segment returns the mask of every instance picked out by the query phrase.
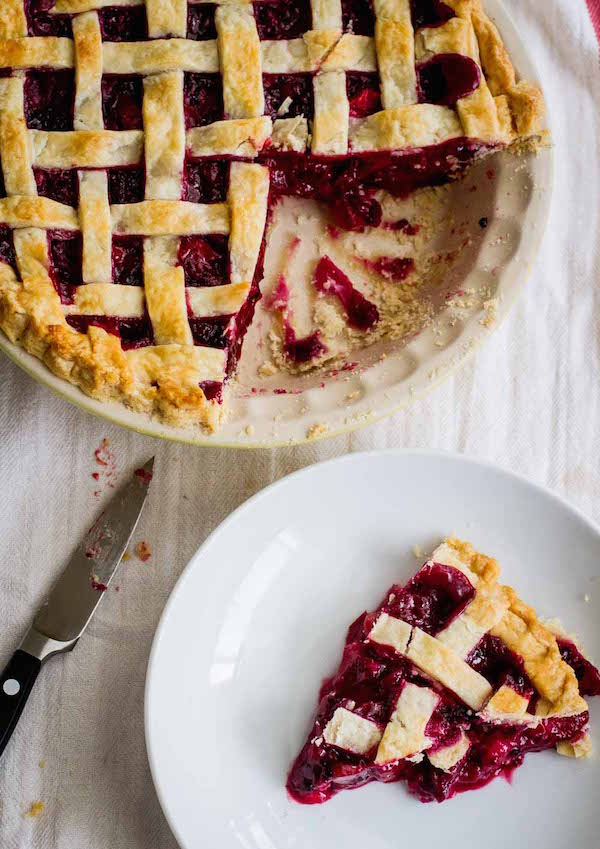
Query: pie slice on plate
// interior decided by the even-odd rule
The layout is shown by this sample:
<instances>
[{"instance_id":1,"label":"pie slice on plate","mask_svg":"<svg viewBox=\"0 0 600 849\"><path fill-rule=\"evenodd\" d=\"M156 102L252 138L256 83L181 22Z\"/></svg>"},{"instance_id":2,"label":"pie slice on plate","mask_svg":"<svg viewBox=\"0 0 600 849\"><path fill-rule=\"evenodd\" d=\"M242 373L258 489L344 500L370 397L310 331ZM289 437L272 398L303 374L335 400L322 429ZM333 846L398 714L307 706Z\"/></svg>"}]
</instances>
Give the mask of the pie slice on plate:
<instances>
[{"instance_id":1,"label":"pie slice on plate","mask_svg":"<svg viewBox=\"0 0 600 849\"><path fill-rule=\"evenodd\" d=\"M403 781L421 801L443 801L458 793L481 787L500 774L508 775L522 763L526 753L555 748L560 754L578 758L591 753L586 696L600 694L600 674L583 653L575 638L567 636L557 621L541 622L533 609L520 600L514 590L498 583L500 569L496 561L476 552L469 543L450 538L437 548L416 576L404 586L393 586L375 612L362 614L349 628L342 660L336 674L322 685L314 725L290 772L286 788L295 801L309 804L323 802L341 790L358 787L372 781Z\"/></svg>"},{"instance_id":2,"label":"pie slice on plate","mask_svg":"<svg viewBox=\"0 0 600 849\"><path fill-rule=\"evenodd\" d=\"M227 405L222 390L234 373L260 291L268 224L276 205L289 196L325 204L335 227L352 232L377 227L382 219L380 192L398 196L457 177L471 162L507 146L535 146L540 138L544 102L537 86L518 80L499 33L477 0L218 0L214 3L165 0L1 0L0 11L0 328L57 374L99 400L115 399L174 424L197 423L215 430ZM328 256L321 256L314 294L336 308L336 321L369 344L391 277L407 273L406 257L384 256L374 260L374 301L360 275L351 280ZM314 335L299 344L283 321L284 352L291 364L318 365L326 344Z\"/></svg>"}]
</instances>

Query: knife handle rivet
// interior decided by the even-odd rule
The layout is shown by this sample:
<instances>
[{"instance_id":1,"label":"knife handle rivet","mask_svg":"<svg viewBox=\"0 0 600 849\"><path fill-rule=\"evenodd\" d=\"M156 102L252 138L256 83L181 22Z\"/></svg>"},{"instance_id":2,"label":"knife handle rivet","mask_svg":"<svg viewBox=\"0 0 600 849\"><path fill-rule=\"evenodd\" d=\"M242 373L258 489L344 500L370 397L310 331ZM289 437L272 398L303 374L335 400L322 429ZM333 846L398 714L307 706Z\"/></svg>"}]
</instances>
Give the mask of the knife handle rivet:
<instances>
[{"instance_id":1,"label":"knife handle rivet","mask_svg":"<svg viewBox=\"0 0 600 849\"><path fill-rule=\"evenodd\" d=\"M20 683L15 679L10 678L6 680L3 685L3 689L4 693L8 696L14 696L18 694L21 688Z\"/></svg>"}]
</instances>

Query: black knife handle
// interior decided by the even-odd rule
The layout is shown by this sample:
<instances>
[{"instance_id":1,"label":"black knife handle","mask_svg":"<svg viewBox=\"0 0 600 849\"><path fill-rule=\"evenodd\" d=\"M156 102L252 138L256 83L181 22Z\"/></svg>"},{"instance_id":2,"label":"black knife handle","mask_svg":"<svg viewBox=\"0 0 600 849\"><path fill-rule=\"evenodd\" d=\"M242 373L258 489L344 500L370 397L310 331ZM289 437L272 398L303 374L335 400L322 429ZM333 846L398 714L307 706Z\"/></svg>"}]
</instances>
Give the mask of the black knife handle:
<instances>
[{"instance_id":1,"label":"black knife handle","mask_svg":"<svg viewBox=\"0 0 600 849\"><path fill-rule=\"evenodd\" d=\"M41 668L41 663L39 659L19 649L15 653L0 678L0 756L4 750L17 724Z\"/></svg>"}]
</instances>

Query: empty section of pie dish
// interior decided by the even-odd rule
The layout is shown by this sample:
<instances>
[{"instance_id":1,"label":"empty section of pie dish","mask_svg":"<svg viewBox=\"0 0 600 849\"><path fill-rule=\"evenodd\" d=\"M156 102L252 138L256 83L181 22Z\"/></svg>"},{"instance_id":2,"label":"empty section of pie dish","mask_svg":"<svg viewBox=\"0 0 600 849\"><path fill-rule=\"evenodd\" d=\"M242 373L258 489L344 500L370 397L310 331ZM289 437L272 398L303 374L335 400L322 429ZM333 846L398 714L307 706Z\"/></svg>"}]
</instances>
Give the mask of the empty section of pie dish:
<instances>
[{"instance_id":1,"label":"empty section of pie dish","mask_svg":"<svg viewBox=\"0 0 600 849\"><path fill-rule=\"evenodd\" d=\"M9 75L2 79L2 284L2 347L28 371L86 409L147 433L198 443L245 445L293 442L346 430L395 410L426 391L463 360L507 312L534 259L542 234L550 191L551 153L495 154L446 187L397 198L505 145L539 141L542 100L534 85L516 82L500 42L477 0L420 4L376 2L373 14L361 3L297 3L277 22L274 3L206 6L175 1L168 20L161 2L110 7L60 0L55 4L11 2L0 24L0 60ZM496 0L486 4L523 79L536 79L529 60ZM49 98L61 95L61 108L48 120ZM283 278L292 297L281 300Z\"/></svg>"}]
</instances>

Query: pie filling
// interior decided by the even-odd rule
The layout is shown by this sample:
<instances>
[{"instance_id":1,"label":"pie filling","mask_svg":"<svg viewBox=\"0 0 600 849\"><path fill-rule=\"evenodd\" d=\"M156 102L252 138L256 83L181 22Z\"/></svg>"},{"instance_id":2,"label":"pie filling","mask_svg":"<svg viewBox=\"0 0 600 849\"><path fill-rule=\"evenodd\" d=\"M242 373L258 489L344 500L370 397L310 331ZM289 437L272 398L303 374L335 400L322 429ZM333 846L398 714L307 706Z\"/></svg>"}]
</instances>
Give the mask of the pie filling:
<instances>
[{"instance_id":1,"label":"pie filling","mask_svg":"<svg viewBox=\"0 0 600 849\"><path fill-rule=\"evenodd\" d=\"M0 205L0 254L9 291L0 292L16 315L13 325L2 319L10 338L24 337L40 357L92 393L105 380L117 380L106 393L156 410L155 395L162 390L166 405L188 404L199 414L203 399L221 402L223 381L233 375L260 291L267 228L277 204L289 196L318 202L337 231L360 232L383 225L381 194L402 197L460 176L475 160L538 131L542 95L506 74L508 89L485 82L504 50L498 34L487 28L485 49L477 51L481 21L459 5L438 0L414 0L393 8L379 0L342 0L341 4L306 0L257 0L252 4L186 3L168 21L160 4L106 4L90 11L75 0L25 0L0 28ZM350 330L363 335L366 346L379 317L377 308L361 290L365 285L324 254L318 261L313 283L318 296L336 303ZM27 253L48 254L41 263L60 300L56 314L69 331L57 333L46 302L39 304L48 337L33 345L14 304L14 280L26 289L33 272ZM283 351L289 363L319 364L325 345L318 330L300 336L285 318L282 322ZM366 260L363 266L394 286L416 271L411 257L384 255ZM169 345L200 348L203 352L183 352L186 365L172 371L165 358L163 373L144 351ZM61 206L34 205L13 206L19 196L30 202L47 198ZM206 378L192 382L188 364L207 371ZM113 341L107 346L91 328L103 328ZM70 331L89 336L91 353ZM153 206L164 200L173 206L159 215ZM77 368L65 370L68 345ZM25 312L34 311L30 297L22 292ZM235 59L240 51L251 57L245 65ZM105 288L85 294L89 283ZM89 379L90 361L100 372ZM157 244L167 238L179 244Z\"/></svg>"},{"instance_id":2,"label":"pie filling","mask_svg":"<svg viewBox=\"0 0 600 849\"><path fill-rule=\"evenodd\" d=\"M420 188L443 184L479 158L491 152L494 146L463 138L408 152L383 152L331 158L307 154L263 152L255 160L269 167L271 211L281 198L290 197L316 200L327 207L333 224L345 231L359 231L382 224L382 210L375 193L383 189L393 196L403 197ZM245 333L252 320L263 269L259 262L254 273L251 296L237 316L202 317L194 314L188 298L188 316L194 344L228 351L227 375L234 373ZM219 286L229 282L227 238L217 234L181 236L177 262L184 270L186 287ZM82 286L82 243L80 234L49 230L50 274L63 305L71 305L76 287ZM198 203L217 203L226 200L229 156L217 160L187 160L184 181L183 197ZM118 337L124 350L155 344L150 318L147 314L137 319L106 315L67 316L67 324L84 334L90 326L97 326ZM324 266L332 262L325 256L316 272L315 285L321 292L334 295L345 305L348 325L367 333L377 321L376 306L369 305L339 268L333 272L336 277L345 276L345 281L332 286L320 281ZM112 245L113 283L143 287L143 236L113 236ZM74 207L78 205L77 171L39 170L35 172L39 194ZM131 167L109 173L109 193L117 204L139 203L144 198L144 173ZM323 353L318 338L295 340L293 328L287 327L285 347L291 362L308 362ZM406 276L407 259L382 257L377 271L392 278ZM261 255L266 247L266 227L261 244Z\"/></svg>"},{"instance_id":3,"label":"pie filling","mask_svg":"<svg viewBox=\"0 0 600 849\"><path fill-rule=\"evenodd\" d=\"M341 790L358 787L373 781L390 782L402 780L420 801L445 801L456 794L485 785L498 775L509 776L523 761L526 753L552 748L565 740L575 746L585 735L590 715L581 696L600 694L600 673L571 641L560 638L557 646L553 637L520 602L511 602L489 573L474 578L472 548L449 540L406 586L393 586L380 606L373 613L363 613L349 628L340 665L335 675L322 683L314 725L288 776L287 788L294 801L307 804L324 802ZM527 633L526 652L539 643L543 654L553 657L546 667L527 662L503 640L506 624L510 641L521 630ZM497 623L491 633L485 632L471 649L459 636L473 631L487 593L487 616ZM555 684L555 677L574 694L571 704L548 705L548 695ZM437 651L444 660L437 671L431 659ZM466 551L468 556L459 564L452 555ZM428 651L419 655L418 647L425 639ZM472 675L482 697L467 682ZM514 632L515 617L519 617L518 631ZM454 563L436 562L436 556Z\"/></svg>"},{"instance_id":4,"label":"pie filling","mask_svg":"<svg viewBox=\"0 0 600 849\"><path fill-rule=\"evenodd\" d=\"M600 674L597 668L586 658L572 640L562 637L557 637L557 643L563 660L573 668L578 679L580 692L584 696L593 696L600 695Z\"/></svg>"}]
</instances>

